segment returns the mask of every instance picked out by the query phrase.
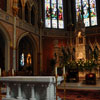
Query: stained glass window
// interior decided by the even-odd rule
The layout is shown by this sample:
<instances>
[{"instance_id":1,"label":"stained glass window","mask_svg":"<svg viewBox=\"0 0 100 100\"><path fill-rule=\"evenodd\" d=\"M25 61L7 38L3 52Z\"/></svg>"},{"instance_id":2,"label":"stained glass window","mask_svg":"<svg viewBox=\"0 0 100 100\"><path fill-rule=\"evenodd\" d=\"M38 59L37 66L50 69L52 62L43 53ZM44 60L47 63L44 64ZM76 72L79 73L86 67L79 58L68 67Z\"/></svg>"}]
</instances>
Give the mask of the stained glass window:
<instances>
[{"instance_id":1,"label":"stained glass window","mask_svg":"<svg viewBox=\"0 0 100 100\"><path fill-rule=\"evenodd\" d=\"M23 66L24 66L24 53L22 53L20 57L20 65Z\"/></svg>"},{"instance_id":2,"label":"stained glass window","mask_svg":"<svg viewBox=\"0 0 100 100\"><path fill-rule=\"evenodd\" d=\"M76 20L78 20L78 17L80 13L81 15L81 16L84 22L86 27L93 26L97 25L97 20L96 7L96 0L76 0Z\"/></svg>"},{"instance_id":3,"label":"stained glass window","mask_svg":"<svg viewBox=\"0 0 100 100\"><path fill-rule=\"evenodd\" d=\"M63 10L63 0L45 0L45 27L48 28L58 28L63 29L64 27L64 23Z\"/></svg>"}]
</instances>

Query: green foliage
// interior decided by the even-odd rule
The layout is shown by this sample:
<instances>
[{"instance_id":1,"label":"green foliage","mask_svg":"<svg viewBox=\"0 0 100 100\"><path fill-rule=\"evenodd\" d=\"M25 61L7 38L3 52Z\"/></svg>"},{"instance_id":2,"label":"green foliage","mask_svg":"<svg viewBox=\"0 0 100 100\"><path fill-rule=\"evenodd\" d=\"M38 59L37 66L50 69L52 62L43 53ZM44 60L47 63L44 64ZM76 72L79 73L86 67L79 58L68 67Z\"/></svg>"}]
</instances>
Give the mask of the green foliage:
<instances>
[{"instance_id":1,"label":"green foliage","mask_svg":"<svg viewBox=\"0 0 100 100\"><path fill-rule=\"evenodd\" d=\"M90 72L94 69L96 69L97 65L95 61L96 60L89 60L85 62L85 64L84 62L85 70Z\"/></svg>"},{"instance_id":2,"label":"green foliage","mask_svg":"<svg viewBox=\"0 0 100 100\"><path fill-rule=\"evenodd\" d=\"M85 69L84 61L83 60L79 60L77 63L79 71L83 72Z\"/></svg>"}]
</instances>

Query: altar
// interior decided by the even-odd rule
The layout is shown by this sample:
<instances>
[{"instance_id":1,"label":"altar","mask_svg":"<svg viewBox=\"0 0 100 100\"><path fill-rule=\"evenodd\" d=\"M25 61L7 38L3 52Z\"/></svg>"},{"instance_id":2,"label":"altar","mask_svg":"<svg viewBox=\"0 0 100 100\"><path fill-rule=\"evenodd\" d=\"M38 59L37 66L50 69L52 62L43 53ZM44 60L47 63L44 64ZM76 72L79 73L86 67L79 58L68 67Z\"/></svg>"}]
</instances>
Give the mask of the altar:
<instances>
[{"instance_id":1,"label":"altar","mask_svg":"<svg viewBox=\"0 0 100 100\"><path fill-rule=\"evenodd\" d=\"M1 99L3 100L55 100L56 98L56 80L54 76L29 76L31 77L25 76L12 76L10 77L0 77L0 82L3 82L1 83L6 84L6 97L4 98ZM60 83L63 79L62 77L58 77L57 82L57 84L61 84Z\"/></svg>"}]
</instances>

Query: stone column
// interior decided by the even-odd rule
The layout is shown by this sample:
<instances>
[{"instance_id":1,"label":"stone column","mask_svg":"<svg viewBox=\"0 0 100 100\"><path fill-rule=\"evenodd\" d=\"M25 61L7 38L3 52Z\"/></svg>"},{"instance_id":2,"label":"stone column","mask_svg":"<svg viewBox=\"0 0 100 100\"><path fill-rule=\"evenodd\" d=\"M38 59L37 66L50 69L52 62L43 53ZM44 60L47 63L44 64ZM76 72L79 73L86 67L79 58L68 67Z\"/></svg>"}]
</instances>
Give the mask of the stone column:
<instances>
[{"instance_id":1,"label":"stone column","mask_svg":"<svg viewBox=\"0 0 100 100\"><path fill-rule=\"evenodd\" d=\"M49 97L51 100L55 100L55 94L56 96L55 92L55 88L53 83L50 83L49 88Z\"/></svg>"},{"instance_id":2,"label":"stone column","mask_svg":"<svg viewBox=\"0 0 100 100\"><path fill-rule=\"evenodd\" d=\"M50 96L49 85L47 87L47 91L46 100L49 100L50 98Z\"/></svg>"},{"instance_id":3,"label":"stone column","mask_svg":"<svg viewBox=\"0 0 100 100\"><path fill-rule=\"evenodd\" d=\"M34 85L32 85L31 90L31 96L30 100L36 100L35 96Z\"/></svg>"},{"instance_id":4,"label":"stone column","mask_svg":"<svg viewBox=\"0 0 100 100\"><path fill-rule=\"evenodd\" d=\"M6 98L10 98L11 96L10 95L10 91L9 84L7 82L6 92L7 90L6 97Z\"/></svg>"},{"instance_id":5,"label":"stone column","mask_svg":"<svg viewBox=\"0 0 100 100\"><path fill-rule=\"evenodd\" d=\"M16 70L16 17L14 15L14 38L13 51L13 69Z\"/></svg>"},{"instance_id":6,"label":"stone column","mask_svg":"<svg viewBox=\"0 0 100 100\"><path fill-rule=\"evenodd\" d=\"M13 25L14 23L13 30L13 43L14 41L13 46L13 69L16 70L16 17L18 13L18 2L19 1L15 0L13 2L13 13L14 17L14 21Z\"/></svg>"},{"instance_id":7,"label":"stone column","mask_svg":"<svg viewBox=\"0 0 100 100\"><path fill-rule=\"evenodd\" d=\"M22 100L22 95L21 88L21 84L18 84L18 95L17 99Z\"/></svg>"}]
</instances>

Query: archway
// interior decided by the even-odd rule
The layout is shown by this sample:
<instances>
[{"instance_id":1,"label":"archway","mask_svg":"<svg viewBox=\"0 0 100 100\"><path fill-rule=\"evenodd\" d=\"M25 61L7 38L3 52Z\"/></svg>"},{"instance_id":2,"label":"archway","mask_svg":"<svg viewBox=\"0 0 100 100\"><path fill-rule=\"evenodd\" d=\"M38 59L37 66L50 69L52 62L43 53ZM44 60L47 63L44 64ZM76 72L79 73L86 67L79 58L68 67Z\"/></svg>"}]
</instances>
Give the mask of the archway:
<instances>
[{"instance_id":1,"label":"archway","mask_svg":"<svg viewBox=\"0 0 100 100\"><path fill-rule=\"evenodd\" d=\"M18 71L20 75L28 75L26 76L30 75L34 75L34 73L35 71L34 72L35 68L34 67L36 62L35 61L37 52L36 54L36 48L33 42L32 37L31 39L29 35L25 35L27 36L22 37L20 41L19 40L18 53Z\"/></svg>"},{"instance_id":2,"label":"archway","mask_svg":"<svg viewBox=\"0 0 100 100\"><path fill-rule=\"evenodd\" d=\"M3 36L2 35L2 31L0 29L0 66L1 70L5 70L5 41Z\"/></svg>"},{"instance_id":3,"label":"archway","mask_svg":"<svg viewBox=\"0 0 100 100\"><path fill-rule=\"evenodd\" d=\"M10 39L8 35L8 33L4 27L0 24L0 68L3 70L8 71L10 68Z\"/></svg>"}]
</instances>

